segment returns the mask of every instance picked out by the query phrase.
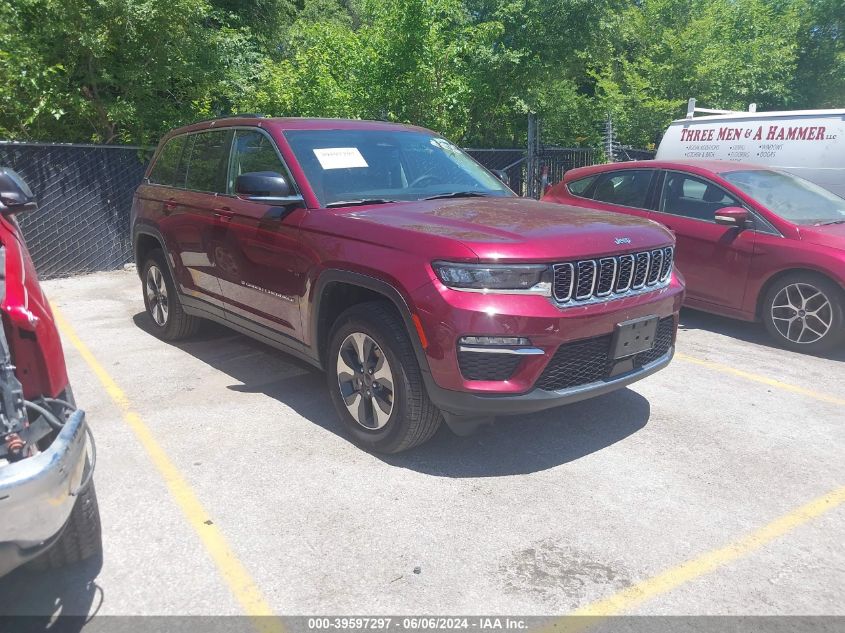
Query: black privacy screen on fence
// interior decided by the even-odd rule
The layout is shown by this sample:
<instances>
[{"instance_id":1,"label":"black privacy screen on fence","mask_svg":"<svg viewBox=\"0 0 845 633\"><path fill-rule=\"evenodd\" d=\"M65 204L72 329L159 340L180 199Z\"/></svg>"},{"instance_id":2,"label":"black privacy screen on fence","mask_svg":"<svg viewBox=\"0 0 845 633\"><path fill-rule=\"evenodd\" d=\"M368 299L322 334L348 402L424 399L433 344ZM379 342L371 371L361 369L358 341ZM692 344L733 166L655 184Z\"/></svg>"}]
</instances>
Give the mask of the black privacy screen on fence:
<instances>
[{"instance_id":1,"label":"black privacy screen on fence","mask_svg":"<svg viewBox=\"0 0 845 633\"><path fill-rule=\"evenodd\" d=\"M133 192L142 179L147 156L138 147L125 147L0 143L0 166L12 167L25 179L37 197L39 208L36 212L20 215L18 219L37 269L42 278L62 277L75 274L120 268L132 258L129 230L130 212Z\"/></svg>"}]
</instances>

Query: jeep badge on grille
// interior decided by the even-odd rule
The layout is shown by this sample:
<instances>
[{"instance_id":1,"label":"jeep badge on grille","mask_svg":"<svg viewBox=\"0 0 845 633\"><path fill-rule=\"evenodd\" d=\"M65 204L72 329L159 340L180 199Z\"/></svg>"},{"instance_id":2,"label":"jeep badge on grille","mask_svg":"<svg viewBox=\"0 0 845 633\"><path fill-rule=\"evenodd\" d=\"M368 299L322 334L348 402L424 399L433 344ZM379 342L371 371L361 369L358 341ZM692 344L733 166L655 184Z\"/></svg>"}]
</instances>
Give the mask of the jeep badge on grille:
<instances>
[{"instance_id":1,"label":"jeep badge on grille","mask_svg":"<svg viewBox=\"0 0 845 633\"><path fill-rule=\"evenodd\" d=\"M617 237L619 238L615 238L615 243L616 245L629 244L631 243L631 239L627 237Z\"/></svg>"}]
</instances>

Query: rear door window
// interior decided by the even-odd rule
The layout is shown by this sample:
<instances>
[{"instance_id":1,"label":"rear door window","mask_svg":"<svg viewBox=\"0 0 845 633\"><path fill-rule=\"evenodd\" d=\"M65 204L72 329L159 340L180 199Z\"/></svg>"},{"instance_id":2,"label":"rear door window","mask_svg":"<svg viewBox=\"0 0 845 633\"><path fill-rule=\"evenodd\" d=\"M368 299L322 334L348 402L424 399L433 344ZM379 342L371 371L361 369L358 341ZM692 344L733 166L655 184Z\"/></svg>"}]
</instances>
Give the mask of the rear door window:
<instances>
[{"instance_id":1,"label":"rear door window","mask_svg":"<svg viewBox=\"0 0 845 633\"><path fill-rule=\"evenodd\" d=\"M214 130L196 133L190 148L190 157L187 165L186 182L186 188L194 191L214 193L226 193L228 159L232 133L228 130Z\"/></svg>"},{"instance_id":2,"label":"rear door window","mask_svg":"<svg viewBox=\"0 0 845 633\"><path fill-rule=\"evenodd\" d=\"M598 201L617 205L644 209L647 205L647 200L652 178L655 170L643 170L627 169L603 174L597 184L592 198Z\"/></svg>"},{"instance_id":3,"label":"rear door window","mask_svg":"<svg viewBox=\"0 0 845 633\"><path fill-rule=\"evenodd\" d=\"M659 210L664 213L713 222L716 210L730 206L743 206L741 202L726 192L719 186L705 179L678 172L667 172L664 182L660 201Z\"/></svg>"},{"instance_id":4,"label":"rear door window","mask_svg":"<svg viewBox=\"0 0 845 633\"><path fill-rule=\"evenodd\" d=\"M176 174L185 144L185 136L177 136L169 140L161 151L150 173L149 178L150 183L170 186L174 186Z\"/></svg>"}]
</instances>

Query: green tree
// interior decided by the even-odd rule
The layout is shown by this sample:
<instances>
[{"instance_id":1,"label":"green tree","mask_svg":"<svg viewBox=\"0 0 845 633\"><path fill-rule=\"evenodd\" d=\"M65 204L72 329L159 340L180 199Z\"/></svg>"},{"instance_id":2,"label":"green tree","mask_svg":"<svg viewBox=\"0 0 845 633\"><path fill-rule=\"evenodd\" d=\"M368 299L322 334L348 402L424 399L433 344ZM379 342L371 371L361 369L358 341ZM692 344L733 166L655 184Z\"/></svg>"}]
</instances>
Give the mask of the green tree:
<instances>
[{"instance_id":1,"label":"green tree","mask_svg":"<svg viewBox=\"0 0 845 633\"><path fill-rule=\"evenodd\" d=\"M367 116L362 104L366 82L362 76L367 63L368 52L360 37L342 13L316 22L299 19L290 29L284 42L282 59L276 61L265 58L257 81L241 95L239 110L244 111L255 111L274 116L319 116L356 118Z\"/></svg>"},{"instance_id":2,"label":"green tree","mask_svg":"<svg viewBox=\"0 0 845 633\"><path fill-rule=\"evenodd\" d=\"M845 0L800 0L796 3L801 17L801 25L798 40L799 51L794 81L795 107L815 108L845 108Z\"/></svg>"},{"instance_id":3,"label":"green tree","mask_svg":"<svg viewBox=\"0 0 845 633\"><path fill-rule=\"evenodd\" d=\"M227 107L248 69L255 64L255 45L247 31L228 27L223 13L216 13L205 0L132 1L122 0L15 0L14 4L1 0L0 5L0 128L7 137L55 141L150 142L175 123L186 122Z\"/></svg>"},{"instance_id":4,"label":"green tree","mask_svg":"<svg viewBox=\"0 0 845 633\"><path fill-rule=\"evenodd\" d=\"M477 146L524 145L528 111L538 112L547 143L597 145L606 113L612 113L623 143L641 146L654 142L691 96L709 107L743 109L752 101L762 108L842 106L845 99L845 0L0 0L0 137L39 140L149 143L172 126L211 116L247 111L276 115L379 118L428 126L462 143Z\"/></svg>"},{"instance_id":5,"label":"green tree","mask_svg":"<svg viewBox=\"0 0 845 633\"><path fill-rule=\"evenodd\" d=\"M613 58L602 68L597 69L599 98L605 110L612 113L623 142L641 146L654 143L671 119L681 115L688 98L695 97L701 105L725 109L746 109L750 102L756 102L762 110L784 106L791 97L796 62L799 19L794 7L786 6L779 10L766 0L714 0L707 2L692 0L645 0L640 4L633 4L618 15L614 31L618 34Z\"/></svg>"}]
</instances>

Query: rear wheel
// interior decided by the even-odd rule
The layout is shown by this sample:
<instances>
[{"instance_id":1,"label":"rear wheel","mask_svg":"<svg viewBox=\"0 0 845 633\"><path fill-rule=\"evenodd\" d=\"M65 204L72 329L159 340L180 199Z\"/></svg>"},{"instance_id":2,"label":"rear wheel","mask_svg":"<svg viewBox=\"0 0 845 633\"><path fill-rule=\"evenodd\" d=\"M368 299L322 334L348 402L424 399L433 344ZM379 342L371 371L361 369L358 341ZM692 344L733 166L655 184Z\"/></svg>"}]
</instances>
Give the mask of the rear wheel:
<instances>
[{"instance_id":1,"label":"rear wheel","mask_svg":"<svg viewBox=\"0 0 845 633\"><path fill-rule=\"evenodd\" d=\"M403 323L390 304L383 302L369 302L354 306L339 316L331 332L326 364L328 388L344 427L355 442L364 448L383 453L398 453L427 441L436 431L442 419L441 413L428 398L413 348Z\"/></svg>"},{"instance_id":2,"label":"rear wheel","mask_svg":"<svg viewBox=\"0 0 845 633\"><path fill-rule=\"evenodd\" d=\"M824 277L810 273L795 273L784 276L769 289L764 300L762 316L767 330L781 345L792 350L815 353L827 351L842 343L845 339L845 294L840 287Z\"/></svg>"},{"instance_id":3,"label":"rear wheel","mask_svg":"<svg viewBox=\"0 0 845 633\"><path fill-rule=\"evenodd\" d=\"M144 264L142 275L143 294L146 310L152 321L156 334L161 338L167 340L177 340L189 337L196 333L199 325L199 319L185 312L180 301L166 262L164 252L160 249L154 249L149 254Z\"/></svg>"}]
</instances>

